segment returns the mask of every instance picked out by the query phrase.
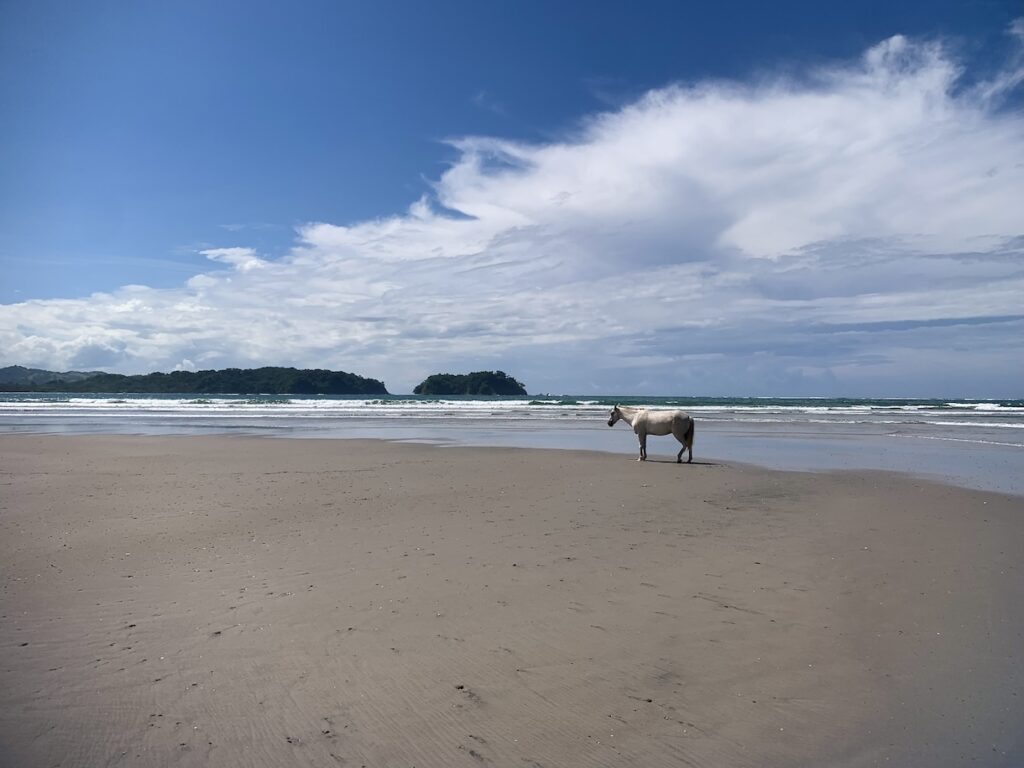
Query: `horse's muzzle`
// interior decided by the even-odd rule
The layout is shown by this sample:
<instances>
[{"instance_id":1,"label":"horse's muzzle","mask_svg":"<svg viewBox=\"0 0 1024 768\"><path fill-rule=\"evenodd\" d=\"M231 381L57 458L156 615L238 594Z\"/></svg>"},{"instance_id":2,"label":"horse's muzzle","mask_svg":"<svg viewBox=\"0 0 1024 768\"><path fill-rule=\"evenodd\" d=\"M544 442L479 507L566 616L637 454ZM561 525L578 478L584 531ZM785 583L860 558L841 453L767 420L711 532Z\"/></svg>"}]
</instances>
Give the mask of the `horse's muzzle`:
<instances>
[{"instance_id":1,"label":"horse's muzzle","mask_svg":"<svg viewBox=\"0 0 1024 768\"><path fill-rule=\"evenodd\" d=\"M608 426L610 427L614 426L614 422L611 420L608 421Z\"/></svg>"}]
</instances>

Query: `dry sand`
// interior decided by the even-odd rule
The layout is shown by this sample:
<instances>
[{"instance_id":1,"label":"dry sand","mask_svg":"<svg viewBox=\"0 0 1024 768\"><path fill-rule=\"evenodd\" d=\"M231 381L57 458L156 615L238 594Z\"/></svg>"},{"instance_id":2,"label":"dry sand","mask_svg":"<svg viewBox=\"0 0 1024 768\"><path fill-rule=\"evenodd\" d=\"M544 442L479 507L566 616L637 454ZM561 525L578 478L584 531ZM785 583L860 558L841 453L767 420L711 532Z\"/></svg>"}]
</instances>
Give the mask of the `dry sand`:
<instances>
[{"instance_id":1,"label":"dry sand","mask_svg":"<svg viewBox=\"0 0 1024 768\"><path fill-rule=\"evenodd\" d=\"M952 488L887 473L801 474L714 463L679 466L660 455L641 465L624 456L559 451L443 448L369 441L9 436L0 438L0 648L0 762L5 766L643 766L1020 765L1024 752L1024 578L1024 498Z\"/></svg>"}]
</instances>

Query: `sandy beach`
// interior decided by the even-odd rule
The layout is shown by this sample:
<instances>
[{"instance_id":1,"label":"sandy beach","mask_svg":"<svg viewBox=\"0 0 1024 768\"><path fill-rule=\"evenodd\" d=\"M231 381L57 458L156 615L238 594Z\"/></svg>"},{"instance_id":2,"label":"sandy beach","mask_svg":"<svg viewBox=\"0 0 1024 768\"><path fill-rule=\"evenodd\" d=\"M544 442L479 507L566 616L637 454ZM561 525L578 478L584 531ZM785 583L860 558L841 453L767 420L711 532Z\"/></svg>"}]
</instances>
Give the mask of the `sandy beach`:
<instances>
[{"instance_id":1,"label":"sandy beach","mask_svg":"<svg viewBox=\"0 0 1024 768\"><path fill-rule=\"evenodd\" d=\"M778 766L1012 766L1024 762L1024 497L957 488L885 472L783 473L705 459L681 467L654 449L647 464L612 454L518 449L445 448L364 440L7 435L0 438L0 763L4 766Z\"/></svg>"}]
</instances>

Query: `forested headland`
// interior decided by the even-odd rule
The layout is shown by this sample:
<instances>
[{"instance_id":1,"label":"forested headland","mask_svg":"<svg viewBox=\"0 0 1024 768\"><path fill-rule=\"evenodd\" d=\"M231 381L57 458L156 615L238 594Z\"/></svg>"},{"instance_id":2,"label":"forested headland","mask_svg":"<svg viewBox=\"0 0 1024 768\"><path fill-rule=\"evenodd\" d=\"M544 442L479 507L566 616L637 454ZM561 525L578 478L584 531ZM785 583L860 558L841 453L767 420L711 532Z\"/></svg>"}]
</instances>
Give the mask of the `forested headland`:
<instances>
[{"instance_id":1,"label":"forested headland","mask_svg":"<svg viewBox=\"0 0 1024 768\"><path fill-rule=\"evenodd\" d=\"M19 380L12 376L0 382L0 391L94 393L169 393L240 394L388 394L384 382L347 372L318 369L299 369L287 367L262 367L253 369L231 368L220 370L157 372L140 375L74 372L75 376L65 378L59 373L54 373L52 379L40 376L40 371L31 369L35 375Z\"/></svg>"}]
</instances>

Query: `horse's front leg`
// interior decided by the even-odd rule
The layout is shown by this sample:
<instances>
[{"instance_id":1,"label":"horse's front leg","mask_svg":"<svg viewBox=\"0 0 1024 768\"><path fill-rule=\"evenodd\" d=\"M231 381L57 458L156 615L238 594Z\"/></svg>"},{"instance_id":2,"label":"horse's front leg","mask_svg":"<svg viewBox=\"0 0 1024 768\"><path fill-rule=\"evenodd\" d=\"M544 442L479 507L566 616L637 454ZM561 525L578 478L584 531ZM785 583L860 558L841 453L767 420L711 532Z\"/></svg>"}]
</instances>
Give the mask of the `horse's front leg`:
<instances>
[{"instance_id":1,"label":"horse's front leg","mask_svg":"<svg viewBox=\"0 0 1024 768\"><path fill-rule=\"evenodd\" d=\"M646 445L646 441L647 435L643 433L638 435L639 447L640 452L637 461L645 461L647 457Z\"/></svg>"}]
</instances>

